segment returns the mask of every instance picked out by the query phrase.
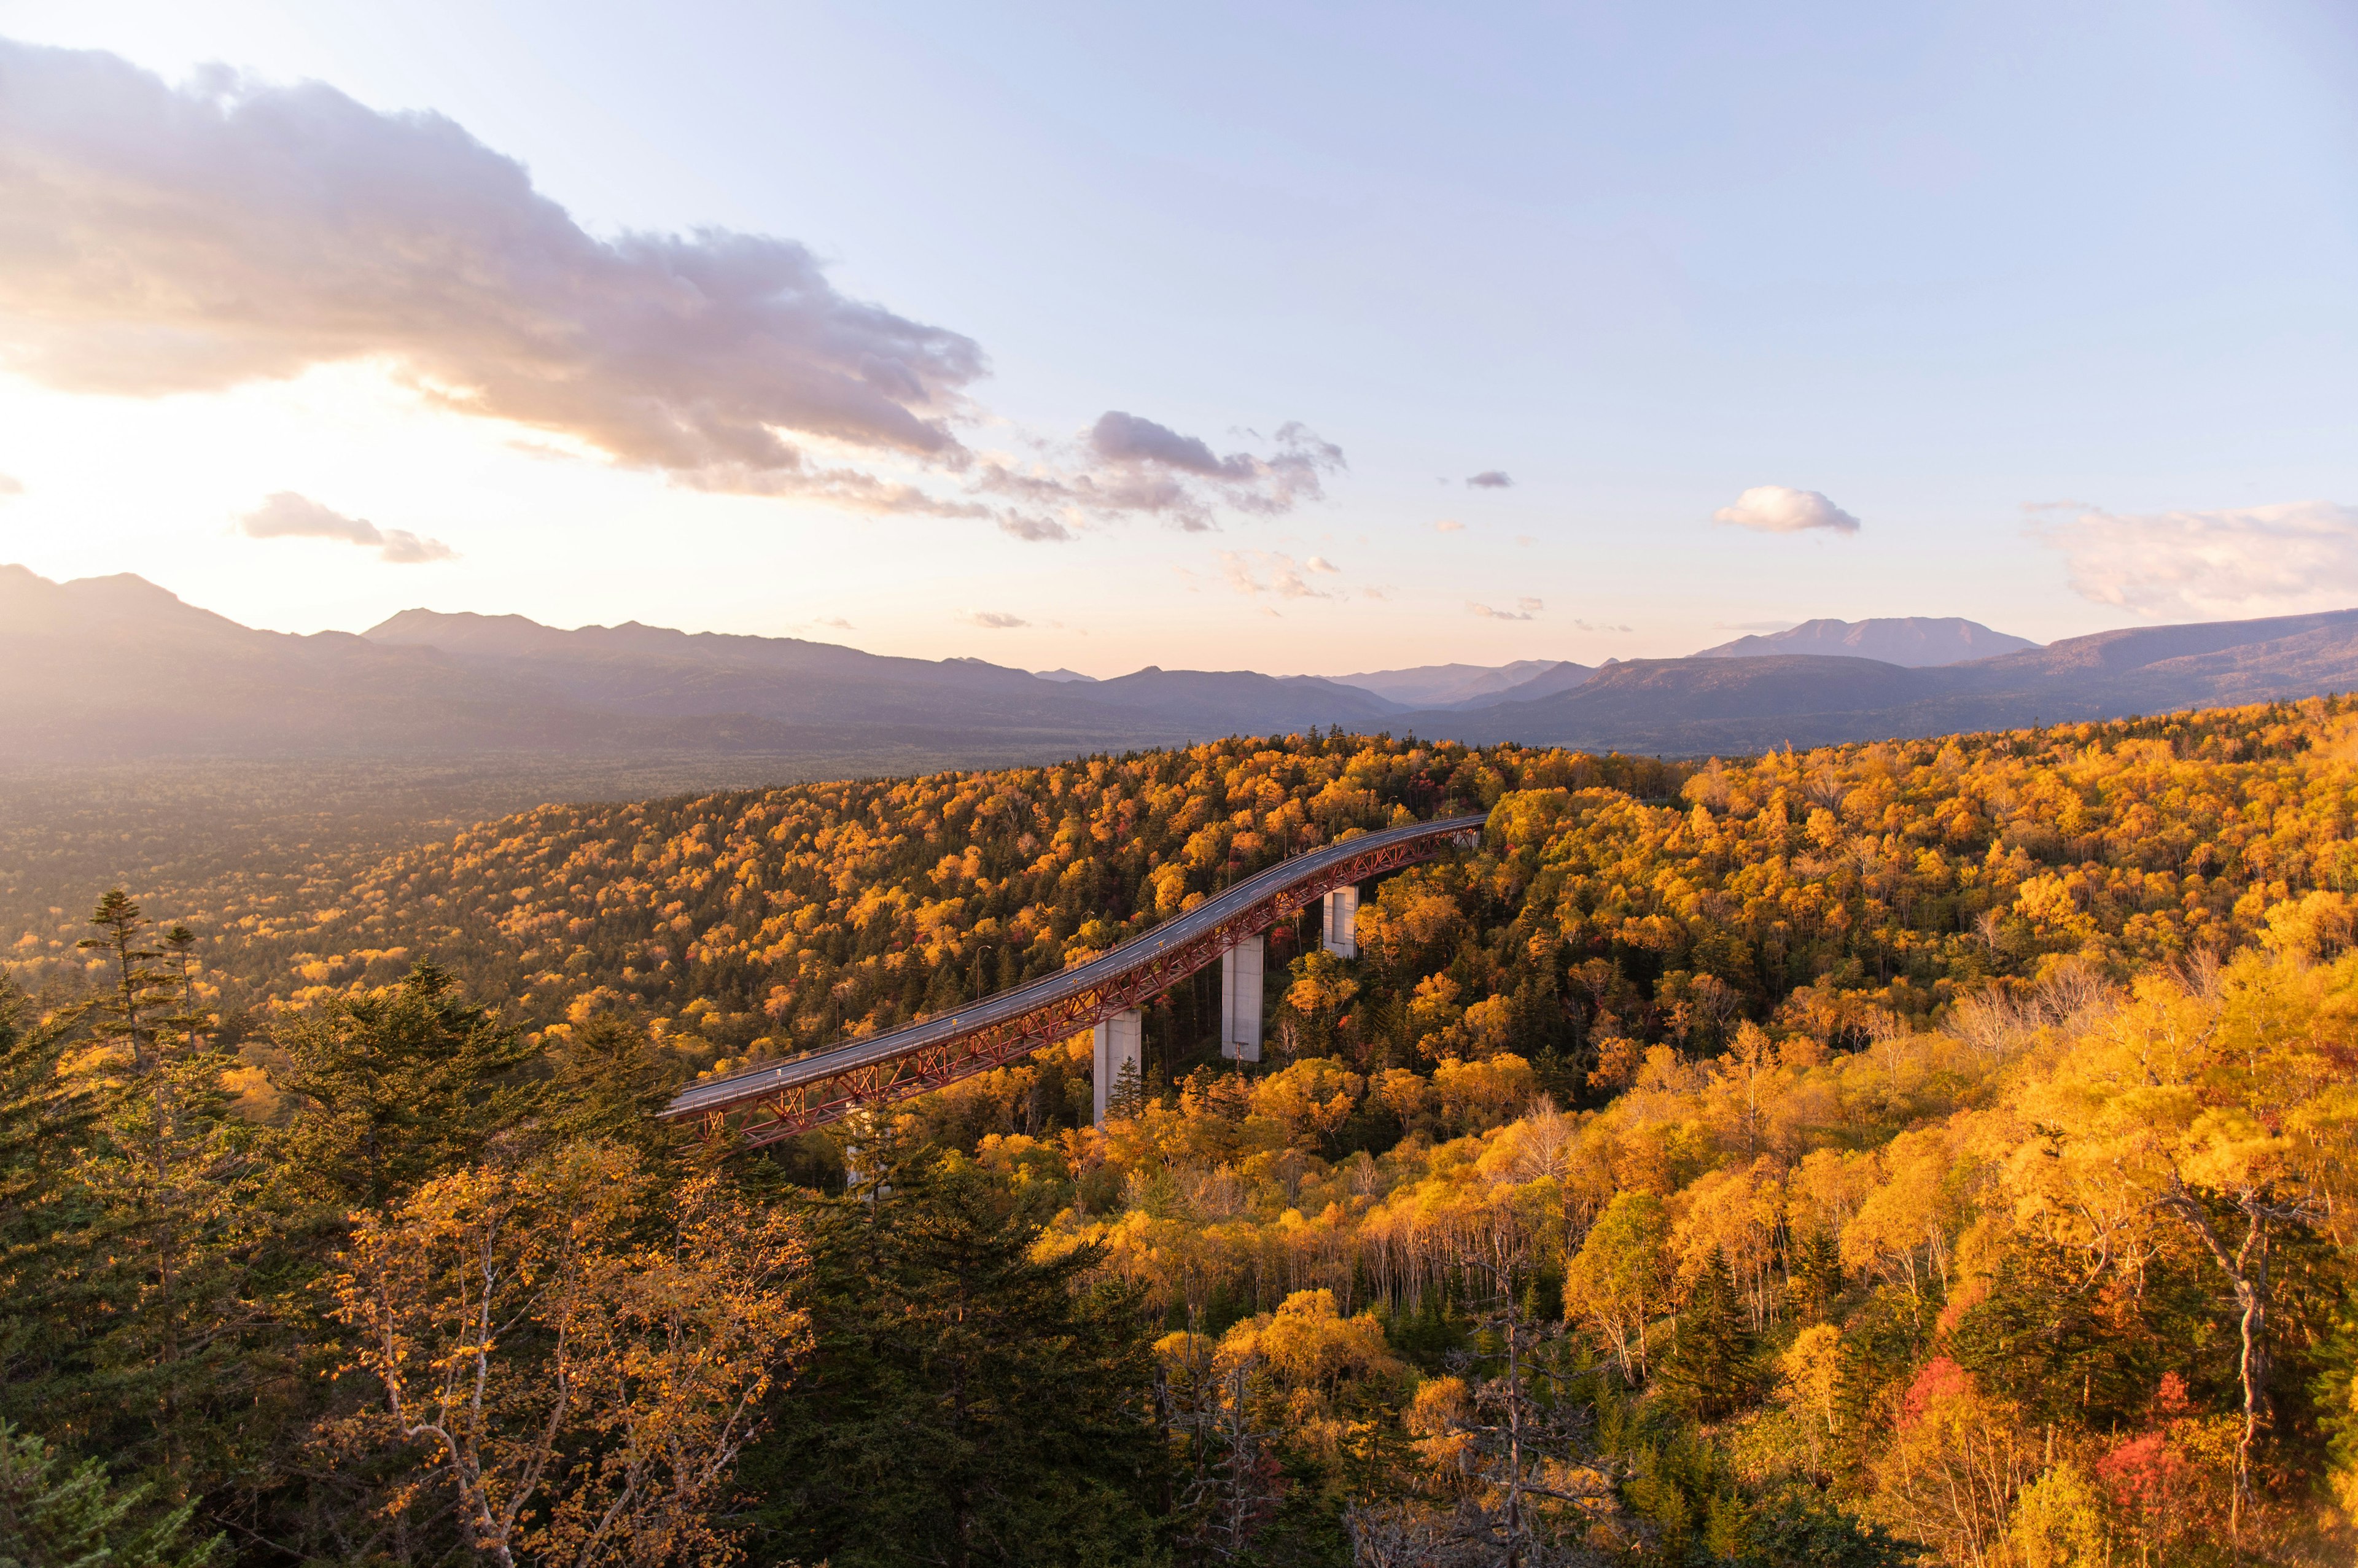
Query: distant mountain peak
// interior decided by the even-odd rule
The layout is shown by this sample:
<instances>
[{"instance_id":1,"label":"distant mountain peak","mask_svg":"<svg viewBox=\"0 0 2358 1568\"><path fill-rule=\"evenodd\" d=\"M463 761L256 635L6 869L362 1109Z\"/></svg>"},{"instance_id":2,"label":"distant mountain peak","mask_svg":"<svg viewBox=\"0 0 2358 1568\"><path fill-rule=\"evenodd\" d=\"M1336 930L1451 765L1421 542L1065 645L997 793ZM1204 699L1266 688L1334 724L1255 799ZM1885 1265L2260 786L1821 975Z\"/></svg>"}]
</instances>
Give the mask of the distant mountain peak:
<instances>
[{"instance_id":1,"label":"distant mountain peak","mask_svg":"<svg viewBox=\"0 0 2358 1568\"><path fill-rule=\"evenodd\" d=\"M1322 678L1370 692L1390 701L1415 707L1445 707L1504 694L1564 666L1559 661L1530 659L1496 666L1455 663L1336 676Z\"/></svg>"},{"instance_id":2,"label":"distant mountain peak","mask_svg":"<svg viewBox=\"0 0 2358 1568\"><path fill-rule=\"evenodd\" d=\"M1804 654L1871 659L1905 667L1934 667L1984 659L2036 648L2040 644L1963 618L1889 617L1852 622L1830 618L1812 620L1779 633L1749 635L1698 652L1693 658L1727 658Z\"/></svg>"}]
</instances>

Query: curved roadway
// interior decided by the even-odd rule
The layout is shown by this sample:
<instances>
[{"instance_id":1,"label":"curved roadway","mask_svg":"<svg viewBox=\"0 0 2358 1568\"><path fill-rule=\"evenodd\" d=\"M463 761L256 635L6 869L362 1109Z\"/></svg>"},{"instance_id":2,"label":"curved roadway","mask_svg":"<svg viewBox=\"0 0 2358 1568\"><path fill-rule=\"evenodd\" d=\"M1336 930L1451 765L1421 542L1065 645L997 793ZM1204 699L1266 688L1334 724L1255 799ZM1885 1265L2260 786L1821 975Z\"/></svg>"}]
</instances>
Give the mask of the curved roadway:
<instances>
[{"instance_id":1,"label":"curved roadway","mask_svg":"<svg viewBox=\"0 0 2358 1568\"><path fill-rule=\"evenodd\" d=\"M1205 933L1299 881L1314 879L1328 867L1377 848L1480 830L1487 820L1486 815L1468 815L1363 833L1280 861L1088 962L978 1001L969 1006L861 1041L688 1086L660 1114L669 1119L734 1107L762 1095L882 1063L988 1026L1022 1017L1066 997L1091 989Z\"/></svg>"}]
</instances>

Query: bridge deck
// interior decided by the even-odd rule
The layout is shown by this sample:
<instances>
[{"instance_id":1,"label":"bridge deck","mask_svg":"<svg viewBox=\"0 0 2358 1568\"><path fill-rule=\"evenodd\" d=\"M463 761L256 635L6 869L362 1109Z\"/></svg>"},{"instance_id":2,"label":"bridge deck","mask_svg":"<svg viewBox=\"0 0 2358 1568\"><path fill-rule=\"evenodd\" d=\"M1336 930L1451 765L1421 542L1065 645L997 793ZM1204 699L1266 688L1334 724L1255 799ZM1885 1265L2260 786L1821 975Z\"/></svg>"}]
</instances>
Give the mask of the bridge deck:
<instances>
[{"instance_id":1,"label":"bridge deck","mask_svg":"<svg viewBox=\"0 0 2358 1568\"><path fill-rule=\"evenodd\" d=\"M1076 1033L1161 991L1328 891L1437 854L1445 840L1477 833L1486 818L1471 815L1374 831L1282 860L1087 963L881 1035L688 1086L660 1114L668 1119L719 1116L741 1109L766 1112L769 1119L746 1129L749 1142L763 1143L838 1119L856 1105L888 1103L996 1066Z\"/></svg>"}]
</instances>

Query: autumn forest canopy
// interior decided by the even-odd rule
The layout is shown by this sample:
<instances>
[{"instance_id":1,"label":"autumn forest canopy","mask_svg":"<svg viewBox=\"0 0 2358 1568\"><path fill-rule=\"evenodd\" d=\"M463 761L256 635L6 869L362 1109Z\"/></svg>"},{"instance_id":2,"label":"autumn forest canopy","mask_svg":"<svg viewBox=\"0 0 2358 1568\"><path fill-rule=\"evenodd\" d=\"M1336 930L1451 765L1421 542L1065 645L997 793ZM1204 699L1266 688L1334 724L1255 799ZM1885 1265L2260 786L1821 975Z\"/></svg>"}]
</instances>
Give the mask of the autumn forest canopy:
<instances>
[{"instance_id":1,"label":"autumn forest canopy","mask_svg":"<svg viewBox=\"0 0 2358 1568\"><path fill-rule=\"evenodd\" d=\"M0 945L0 1523L34 1563L1943 1564L2343 1563L2358 1533L2358 698L2317 700L1693 762L1316 731L984 771L532 808L408 848L298 844L31 908ZM755 1153L652 1116L681 1083L881 1033L1087 960L1293 852L1454 810L1487 813L1481 843L1364 889L1355 958L1323 950L1313 916L1270 932L1263 1061L1220 1058L1217 968L1147 1008L1142 1067L1094 1127L1088 1038Z\"/></svg>"}]
</instances>

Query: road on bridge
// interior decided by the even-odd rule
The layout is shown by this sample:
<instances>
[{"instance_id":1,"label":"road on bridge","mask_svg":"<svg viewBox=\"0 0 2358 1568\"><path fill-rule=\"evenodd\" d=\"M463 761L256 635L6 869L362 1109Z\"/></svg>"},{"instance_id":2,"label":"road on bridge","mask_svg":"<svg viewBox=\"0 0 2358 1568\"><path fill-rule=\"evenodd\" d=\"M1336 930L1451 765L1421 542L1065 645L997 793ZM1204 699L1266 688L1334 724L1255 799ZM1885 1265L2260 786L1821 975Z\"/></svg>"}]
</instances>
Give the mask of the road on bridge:
<instances>
[{"instance_id":1,"label":"road on bridge","mask_svg":"<svg viewBox=\"0 0 2358 1568\"><path fill-rule=\"evenodd\" d=\"M858 1107L888 1104L999 1066L1094 1027L1153 997L1330 892L1433 857L1453 842L1476 843L1487 817L1468 815L1371 831L1282 860L1083 965L878 1036L690 1085L660 1113L666 1119L745 1118L742 1134L755 1147L838 1119Z\"/></svg>"}]
</instances>

